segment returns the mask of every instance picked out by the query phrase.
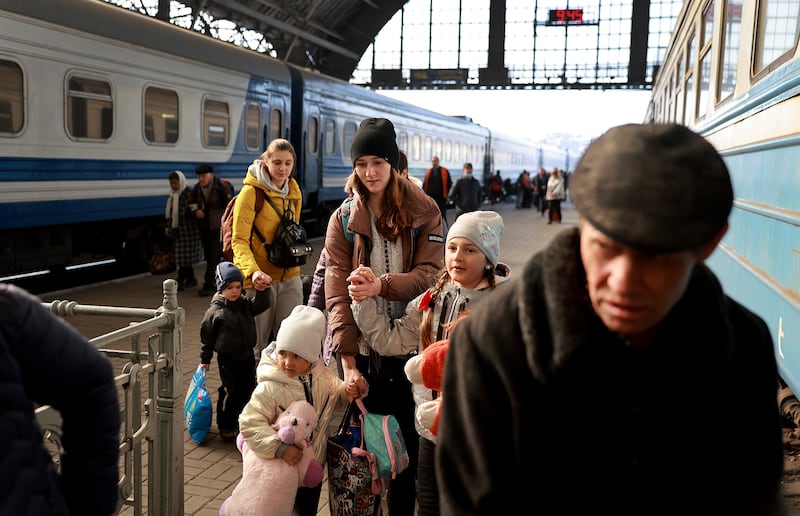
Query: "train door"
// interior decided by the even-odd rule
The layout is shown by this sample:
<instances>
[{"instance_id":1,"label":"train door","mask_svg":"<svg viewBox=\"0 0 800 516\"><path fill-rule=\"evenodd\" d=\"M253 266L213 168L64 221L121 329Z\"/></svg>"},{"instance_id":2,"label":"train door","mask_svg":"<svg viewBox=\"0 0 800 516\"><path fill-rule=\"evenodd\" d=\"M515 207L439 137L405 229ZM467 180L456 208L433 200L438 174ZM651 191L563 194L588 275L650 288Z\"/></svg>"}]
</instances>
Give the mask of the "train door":
<instances>
[{"instance_id":1,"label":"train door","mask_svg":"<svg viewBox=\"0 0 800 516\"><path fill-rule=\"evenodd\" d=\"M271 101L269 120L269 133L268 138L265 142L265 147L272 139L279 138L289 139L289 119L286 113L286 103L282 97L272 96Z\"/></svg>"},{"instance_id":2,"label":"train door","mask_svg":"<svg viewBox=\"0 0 800 516\"><path fill-rule=\"evenodd\" d=\"M302 135L302 148L298 150L300 155L299 159L302 164L302 181L300 185L303 193L303 220L309 230L315 234L323 234L327 223L327 215L324 211L320 201L320 193L322 178L322 134L319 104L307 99L305 103L302 124L303 128Z\"/></svg>"},{"instance_id":3,"label":"train door","mask_svg":"<svg viewBox=\"0 0 800 516\"><path fill-rule=\"evenodd\" d=\"M315 194L319 191L321 174L321 154L320 150L321 140L320 115L319 107L315 104L309 102L305 107L305 115L303 137L303 145L304 149L303 158L305 170L304 179L302 186L306 198L304 202L308 202L308 198L311 194Z\"/></svg>"},{"instance_id":4,"label":"train door","mask_svg":"<svg viewBox=\"0 0 800 516\"><path fill-rule=\"evenodd\" d=\"M489 177L493 172L494 168L493 167L494 163L493 161L492 154L493 148L491 135L486 141L482 150L483 156L483 184L488 186Z\"/></svg>"}]
</instances>

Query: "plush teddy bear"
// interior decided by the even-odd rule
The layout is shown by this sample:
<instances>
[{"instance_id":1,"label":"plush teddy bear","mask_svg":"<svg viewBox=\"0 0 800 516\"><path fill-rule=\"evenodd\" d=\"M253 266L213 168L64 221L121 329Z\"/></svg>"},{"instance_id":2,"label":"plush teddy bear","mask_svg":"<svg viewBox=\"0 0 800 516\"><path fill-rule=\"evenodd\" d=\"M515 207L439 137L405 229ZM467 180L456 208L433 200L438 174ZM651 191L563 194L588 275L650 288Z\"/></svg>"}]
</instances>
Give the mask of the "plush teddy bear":
<instances>
[{"instance_id":1,"label":"plush teddy bear","mask_svg":"<svg viewBox=\"0 0 800 516\"><path fill-rule=\"evenodd\" d=\"M297 466L291 466L281 458L264 459L250 450L241 433L237 438L237 445L243 457L243 472L242 477L232 494L220 507L220 516L291 516L298 487L315 487L321 483L323 475L322 465L314 458L313 450L309 439L317 423L317 414L312 405L305 401L295 401L290 404L272 426L283 443L296 445L303 448L303 456Z\"/></svg>"},{"instance_id":2,"label":"plush teddy bear","mask_svg":"<svg viewBox=\"0 0 800 516\"><path fill-rule=\"evenodd\" d=\"M421 353L408 360L404 368L407 377L414 384L420 384L429 389L441 391L445 360L450 344L449 340L441 340L430 345ZM421 403L416 409L416 418L423 428L428 429L434 436L438 435L439 416L442 399L441 392L439 396L433 400Z\"/></svg>"}]
</instances>

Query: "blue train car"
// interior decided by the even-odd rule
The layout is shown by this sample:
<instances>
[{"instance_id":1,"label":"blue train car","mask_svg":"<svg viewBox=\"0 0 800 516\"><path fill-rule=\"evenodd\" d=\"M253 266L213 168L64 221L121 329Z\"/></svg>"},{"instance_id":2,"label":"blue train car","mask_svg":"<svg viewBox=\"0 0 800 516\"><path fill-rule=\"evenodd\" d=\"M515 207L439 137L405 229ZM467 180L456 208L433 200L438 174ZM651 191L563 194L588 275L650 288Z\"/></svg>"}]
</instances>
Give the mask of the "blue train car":
<instances>
[{"instance_id":1,"label":"blue train car","mask_svg":"<svg viewBox=\"0 0 800 516\"><path fill-rule=\"evenodd\" d=\"M449 166L469 161L482 163L488 151L488 130L463 118L447 116L419 108L354 85L309 71L292 67L294 90L292 111L295 117L292 124L294 141L303 141L303 162L299 169L303 171L301 186L306 194L305 204L316 209L315 218L326 223L331 211L341 203L346 180L353 170L349 152L353 137L361 120L368 117L384 117L393 121L397 135L398 147L406 153L409 161L409 173L421 178L430 164L430 156L437 155Z\"/></svg>"},{"instance_id":2,"label":"blue train car","mask_svg":"<svg viewBox=\"0 0 800 516\"><path fill-rule=\"evenodd\" d=\"M729 294L765 319L772 333L781 381L795 393L800 394L800 137L800 66L798 40L800 33L800 2L713 2L690 0L684 4L654 88L647 121L674 121L686 124L705 136L722 154L732 176L735 197L729 230L709 262Z\"/></svg>"},{"instance_id":3,"label":"blue train car","mask_svg":"<svg viewBox=\"0 0 800 516\"><path fill-rule=\"evenodd\" d=\"M169 171L182 168L190 178L198 162L211 162L219 175L235 181L262 150L265 139L289 133L291 90L289 71L281 63L148 17L97 1L62 1L12 2L0 2L0 153L0 275L64 266L109 255L122 262L144 262L153 226L162 219Z\"/></svg>"},{"instance_id":4,"label":"blue train car","mask_svg":"<svg viewBox=\"0 0 800 516\"><path fill-rule=\"evenodd\" d=\"M284 63L266 56L98 0L0 0L0 277L41 270L57 271L110 257L127 270L142 271L163 222L170 170L181 169L191 179L197 163L213 164L217 175L232 182L238 191L248 165L261 154L270 140L279 136L291 140L299 156L295 174L304 195L303 223L322 232L331 211L345 197L343 186L352 169L348 149L361 118L386 116L396 124L399 147L408 154L411 174L421 178L435 154L458 176L463 162L474 162L476 170L513 167L534 169L537 152L531 143L500 137L468 119L444 115L379 95L375 92Z\"/></svg>"}]
</instances>

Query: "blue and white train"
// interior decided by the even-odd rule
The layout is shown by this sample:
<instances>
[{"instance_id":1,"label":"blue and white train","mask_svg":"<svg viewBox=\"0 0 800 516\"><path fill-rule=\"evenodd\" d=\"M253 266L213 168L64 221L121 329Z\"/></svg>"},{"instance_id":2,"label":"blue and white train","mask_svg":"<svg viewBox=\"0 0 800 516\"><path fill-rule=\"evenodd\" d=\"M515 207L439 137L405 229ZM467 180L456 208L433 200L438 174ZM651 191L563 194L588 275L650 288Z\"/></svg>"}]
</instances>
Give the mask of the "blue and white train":
<instances>
[{"instance_id":1,"label":"blue and white train","mask_svg":"<svg viewBox=\"0 0 800 516\"><path fill-rule=\"evenodd\" d=\"M800 396L800 45L800 0L761 2L690 0L684 4L654 87L647 120L684 123L706 137L721 153L732 176L735 198L728 231L709 261L729 294L765 319L771 331L782 384ZM785 387L781 392L782 401L788 399Z\"/></svg>"},{"instance_id":2,"label":"blue and white train","mask_svg":"<svg viewBox=\"0 0 800 516\"><path fill-rule=\"evenodd\" d=\"M386 116L396 124L399 147L408 153L411 173L420 178L434 154L456 172L464 161L474 162L477 177L499 168L507 178L540 166L565 168L565 152L542 152L529 141L500 135L465 118L450 117L419 108L342 81L294 67L260 54L98 0L0 0L0 277L44 269L55 270L109 256L135 270L144 263L155 228L162 222L170 170L182 169L192 183L197 163L211 163L220 177L230 180L238 190L248 164L277 136L291 140L299 156L295 173L304 195L303 219L310 229L322 230L332 209L342 201L344 181L351 172L349 145L361 119Z\"/></svg>"}]
</instances>

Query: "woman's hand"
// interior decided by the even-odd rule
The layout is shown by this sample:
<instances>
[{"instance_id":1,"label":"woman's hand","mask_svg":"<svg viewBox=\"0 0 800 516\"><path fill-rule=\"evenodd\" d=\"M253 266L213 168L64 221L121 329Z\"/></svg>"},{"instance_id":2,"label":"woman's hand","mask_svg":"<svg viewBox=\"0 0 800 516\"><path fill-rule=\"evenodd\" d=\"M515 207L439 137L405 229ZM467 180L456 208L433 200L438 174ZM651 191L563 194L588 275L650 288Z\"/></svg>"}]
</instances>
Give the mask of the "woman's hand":
<instances>
[{"instance_id":1,"label":"woman's hand","mask_svg":"<svg viewBox=\"0 0 800 516\"><path fill-rule=\"evenodd\" d=\"M381 281L370 268L362 265L353 270L346 280L349 283L348 288L348 292L352 300L357 303L367 298L380 295L381 289Z\"/></svg>"},{"instance_id":2,"label":"woman's hand","mask_svg":"<svg viewBox=\"0 0 800 516\"><path fill-rule=\"evenodd\" d=\"M365 381L361 373L356 366L355 361L355 356L341 356L342 367L345 385L350 385L352 384L358 386L366 385Z\"/></svg>"},{"instance_id":3,"label":"woman's hand","mask_svg":"<svg viewBox=\"0 0 800 516\"><path fill-rule=\"evenodd\" d=\"M255 289L260 291L266 289L270 287L273 281L272 277L268 274L260 270L256 270L251 276L251 281Z\"/></svg>"},{"instance_id":4,"label":"woman's hand","mask_svg":"<svg viewBox=\"0 0 800 516\"><path fill-rule=\"evenodd\" d=\"M355 382L347 383L345 389L346 394L348 402L351 402L355 399L362 397L366 391L366 382L362 377L359 382Z\"/></svg>"}]
</instances>

